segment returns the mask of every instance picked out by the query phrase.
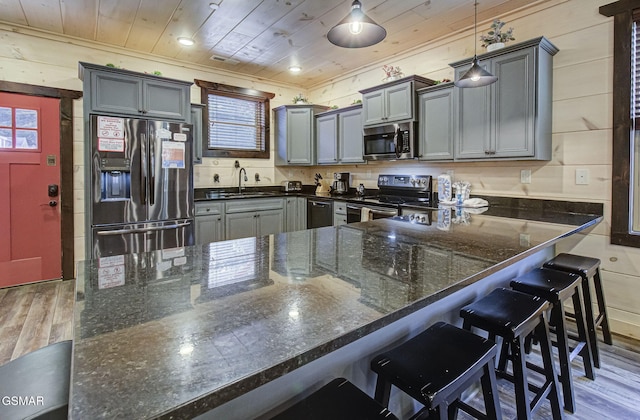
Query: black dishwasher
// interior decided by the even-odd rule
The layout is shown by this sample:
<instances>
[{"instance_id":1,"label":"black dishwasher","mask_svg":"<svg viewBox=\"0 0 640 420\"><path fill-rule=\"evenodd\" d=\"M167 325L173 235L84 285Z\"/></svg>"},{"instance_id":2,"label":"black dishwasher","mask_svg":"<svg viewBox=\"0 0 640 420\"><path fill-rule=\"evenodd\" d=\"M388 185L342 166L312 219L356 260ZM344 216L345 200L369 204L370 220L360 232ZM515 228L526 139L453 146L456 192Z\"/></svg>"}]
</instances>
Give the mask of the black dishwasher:
<instances>
[{"instance_id":1,"label":"black dishwasher","mask_svg":"<svg viewBox=\"0 0 640 420\"><path fill-rule=\"evenodd\" d=\"M332 200L328 198L307 198L307 229L329 226L333 226L333 207Z\"/></svg>"}]
</instances>

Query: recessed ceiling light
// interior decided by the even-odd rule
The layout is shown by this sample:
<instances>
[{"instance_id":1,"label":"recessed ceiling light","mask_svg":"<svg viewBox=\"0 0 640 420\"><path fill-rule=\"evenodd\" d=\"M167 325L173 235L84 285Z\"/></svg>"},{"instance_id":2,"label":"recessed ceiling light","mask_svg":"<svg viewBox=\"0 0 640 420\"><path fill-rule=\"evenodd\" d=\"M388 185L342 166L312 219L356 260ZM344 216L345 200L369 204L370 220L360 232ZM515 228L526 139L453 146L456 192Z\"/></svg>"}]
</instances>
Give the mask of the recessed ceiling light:
<instances>
[{"instance_id":1,"label":"recessed ceiling light","mask_svg":"<svg viewBox=\"0 0 640 420\"><path fill-rule=\"evenodd\" d=\"M218 9L219 8L219 4L215 3L209 3L209 8L214 11Z\"/></svg>"},{"instance_id":2,"label":"recessed ceiling light","mask_svg":"<svg viewBox=\"0 0 640 420\"><path fill-rule=\"evenodd\" d=\"M294 65L289 67L289 71L293 73L297 73L301 71L303 69L299 66Z\"/></svg>"},{"instance_id":3,"label":"recessed ceiling light","mask_svg":"<svg viewBox=\"0 0 640 420\"><path fill-rule=\"evenodd\" d=\"M195 44L195 42L193 39L185 37L178 37L177 39L180 44L187 46L191 46Z\"/></svg>"}]
</instances>

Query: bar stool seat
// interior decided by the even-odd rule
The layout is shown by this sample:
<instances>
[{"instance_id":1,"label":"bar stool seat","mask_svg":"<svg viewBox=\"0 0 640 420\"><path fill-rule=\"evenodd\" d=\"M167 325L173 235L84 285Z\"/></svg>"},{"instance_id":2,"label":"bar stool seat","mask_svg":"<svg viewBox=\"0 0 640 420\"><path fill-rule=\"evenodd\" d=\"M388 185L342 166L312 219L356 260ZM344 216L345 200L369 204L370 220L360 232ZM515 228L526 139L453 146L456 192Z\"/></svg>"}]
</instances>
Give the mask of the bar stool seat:
<instances>
[{"instance_id":1,"label":"bar stool seat","mask_svg":"<svg viewBox=\"0 0 640 420\"><path fill-rule=\"evenodd\" d=\"M464 321L462 326L469 331L475 327L488 332L489 339L495 340L496 336L502 337L503 341L498 367L497 375L507 379L514 383L518 420L531 419L532 413L540 407L545 397L550 401L553 419L563 419L563 413L560 407L558 382L553 361L546 314L551 304L539 297L499 287L483 298L462 308L460 314ZM546 380L540 388L528 382L527 368L534 365L526 362L525 338L534 332L540 344L543 363L542 371ZM507 361L512 361L513 374L509 374L506 369ZM529 403L528 390L536 393Z\"/></svg>"},{"instance_id":2,"label":"bar stool seat","mask_svg":"<svg viewBox=\"0 0 640 420\"><path fill-rule=\"evenodd\" d=\"M271 420L325 420L329 419L336 420L351 420L355 419L372 420L392 420L398 418L345 378L336 378L321 388L283 412L275 416Z\"/></svg>"},{"instance_id":3,"label":"bar stool seat","mask_svg":"<svg viewBox=\"0 0 640 420\"><path fill-rule=\"evenodd\" d=\"M597 328L601 327L603 335L603 339L606 344L612 345L612 339L606 307L604 292L599 268L601 262L599 259L572 254L564 253L560 253L554 258L543 265L546 268L578 274L582 277L582 290L584 299L585 313L594 365L598 369L600 366L600 360L598 347ZM598 308L598 313L594 315L593 308L593 302L589 280L593 279L596 303Z\"/></svg>"},{"instance_id":4,"label":"bar stool seat","mask_svg":"<svg viewBox=\"0 0 640 420\"><path fill-rule=\"evenodd\" d=\"M581 284L582 280L580 276L574 273L557 271L544 268L536 268L511 281L510 285L515 290L540 297L550 302L552 306L549 324L555 330L556 342L551 343L558 347L558 356L560 368L560 382L563 392L564 408L571 413L575 413L575 395L571 370L571 361L580 354L586 375L590 379L595 379L594 369L584 313L584 305L582 297ZM577 336L569 335L566 328L564 302L570 298L572 299L578 332ZM569 337L578 342L573 349L569 346Z\"/></svg>"},{"instance_id":5,"label":"bar stool seat","mask_svg":"<svg viewBox=\"0 0 640 420\"><path fill-rule=\"evenodd\" d=\"M50 420L67 419L69 395L72 341L62 341L39 349L29 353L0 366L0 397L29 397L25 404L16 404L11 403L0 405L0 418L7 419L45 419Z\"/></svg>"},{"instance_id":6,"label":"bar stool seat","mask_svg":"<svg viewBox=\"0 0 640 420\"><path fill-rule=\"evenodd\" d=\"M420 417L428 412L441 418L455 418L459 409L477 418L501 419L494 366L497 349L496 343L449 324L438 322L423 332L404 343L375 357L371 363L372 370L378 374L375 395L375 399L384 406L388 406L390 396L391 386L395 386L425 406L413 418ZM481 381L486 414L460 400L461 393L479 380Z\"/></svg>"}]
</instances>

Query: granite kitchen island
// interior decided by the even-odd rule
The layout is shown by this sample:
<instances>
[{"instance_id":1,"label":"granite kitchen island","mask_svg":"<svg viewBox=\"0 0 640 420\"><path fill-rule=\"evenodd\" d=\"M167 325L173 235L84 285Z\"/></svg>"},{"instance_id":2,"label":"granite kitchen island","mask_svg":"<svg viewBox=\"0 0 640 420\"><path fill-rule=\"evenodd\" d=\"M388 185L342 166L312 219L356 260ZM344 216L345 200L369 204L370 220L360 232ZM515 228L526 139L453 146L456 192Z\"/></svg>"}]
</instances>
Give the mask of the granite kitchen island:
<instances>
[{"instance_id":1,"label":"granite kitchen island","mask_svg":"<svg viewBox=\"0 0 640 420\"><path fill-rule=\"evenodd\" d=\"M587 205L578 210L543 204L535 207L493 207L481 214L445 209L427 212L425 224L397 219L386 219L146 253L112 257L80 263L78 273L70 405L71 419L126 418L192 418L199 415L212 418L252 418L286 404L301 391L319 387L337 375L345 376L372 395L374 375L367 370L369 360L381 349L403 340L439 319L456 322L458 308L551 256L557 242L577 240L602 219L602 205Z\"/></svg>"}]
</instances>

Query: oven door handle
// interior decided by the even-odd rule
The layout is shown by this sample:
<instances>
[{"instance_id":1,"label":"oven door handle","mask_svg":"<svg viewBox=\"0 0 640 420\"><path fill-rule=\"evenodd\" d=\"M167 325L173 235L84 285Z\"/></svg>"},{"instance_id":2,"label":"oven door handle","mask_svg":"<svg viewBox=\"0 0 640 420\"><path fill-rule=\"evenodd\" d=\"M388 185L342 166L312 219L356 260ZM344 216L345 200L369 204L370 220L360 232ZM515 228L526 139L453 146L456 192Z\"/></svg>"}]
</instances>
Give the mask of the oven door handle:
<instances>
[{"instance_id":1,"label":"oven door handle","mask_svg":"<svg viewBox=\"0 0 640 420\"><path fill-rule=\"evenodd\" d=\"M389 217L398 215L397 214L397 210L387 210L389 211L375 209L368 207L373 214ZM361 211L361 208L367 206L360 206L362 207L355 206L351 206L347 205L347 210L352 210Z\"/></svg>"}]
</instances>

